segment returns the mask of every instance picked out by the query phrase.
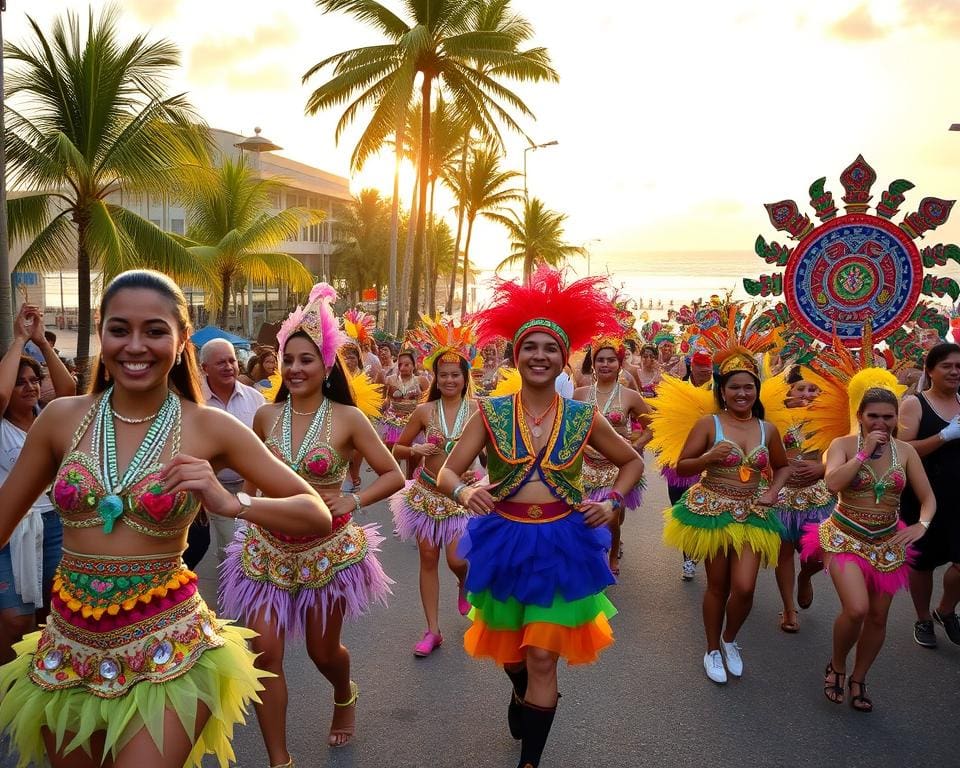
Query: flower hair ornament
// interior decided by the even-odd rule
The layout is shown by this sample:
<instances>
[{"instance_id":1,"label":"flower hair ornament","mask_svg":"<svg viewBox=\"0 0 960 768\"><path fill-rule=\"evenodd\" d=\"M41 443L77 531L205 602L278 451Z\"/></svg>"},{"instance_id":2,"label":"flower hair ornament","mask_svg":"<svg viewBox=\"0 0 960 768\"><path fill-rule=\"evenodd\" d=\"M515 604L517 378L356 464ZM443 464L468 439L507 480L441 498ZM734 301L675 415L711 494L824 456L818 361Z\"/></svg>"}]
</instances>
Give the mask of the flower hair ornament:
<instances>
[{"instance_id":1,"label":"flower hair ornament","mask_svg":"<svg viewBox=\"0 0 960 768\"><path fill-rule=\"evenodd\" d=\"M361 310L351 309L345 312L343 316L343 325L346 335L359 346L373 339L373 332L375 328L375 320L373 316Z\"/></svg>"},{"instance_id":2,"label":"flower hair ornament","mask_svg":"<svg viewBox=\"0 0 960 768\"><path fill-rule=\"evenodd\" d=\"M620 330L616 308L602 289L606 281L606 277L589 277L566 283L564 273L542 264L526 284L495 278L492 301L474 316L477 333L481 344L500 337L512 339L516 361L522 340L531 333L542 332L553 337L559 343L565 364L571 351L586 345L597 334L618 334Z\"/></svg>"},{"instance_id":3,"label":"flower hair ornament","mask_svg":"<svg viewBox=\"0 0 960 768\"><path fill-rule=\"evenodd\" d=\"M436 362L458 362L461 358L474 368L483 363L479 357L475 334L472 323L461 323L449 318L444 320L439 314L432 318L426 315L421 315L421 324L409 333L407 340L408 345L416 350L421 359L425 369L430 370Z\"/></svg>"},{"instance_id":4,"label":"flower hair ornament","mask_svg":"<svg viewBox=\"0 0 960 768\"><path fill-rule=\"evenodd\" d=\"M319 350L325 367L329 369L335 364L337 351L347 339L339 327L331 305L337 300L337 294L334 288L326 283L317 283L311 291L306 306L298 306L281 325L277 334L278 348L282 356L286 342L294 334L301 331L307 334Z\"/></svg>"}]
</instances>

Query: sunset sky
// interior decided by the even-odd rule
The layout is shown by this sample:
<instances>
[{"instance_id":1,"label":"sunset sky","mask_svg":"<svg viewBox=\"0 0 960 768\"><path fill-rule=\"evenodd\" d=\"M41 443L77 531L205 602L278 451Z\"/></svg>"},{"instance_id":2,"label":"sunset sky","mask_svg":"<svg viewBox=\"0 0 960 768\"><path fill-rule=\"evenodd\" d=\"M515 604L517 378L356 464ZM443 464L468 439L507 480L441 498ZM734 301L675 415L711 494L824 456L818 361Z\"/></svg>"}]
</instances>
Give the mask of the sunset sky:
<instances>
[{"instance_id":1,"label":"sunset sky","mask_svg":"<svg viewBox=\"0 0 960 768\"><path fill-rule=\"evenodd\" d=\"M515 0L514 7L536 25L538 43L550 49L561 83L518 88L538 118L526 130L537 143L556 139L560 145L528 154L529 190L567 215L570 242L591 242L595 263L616 266L638 251L742 250L748 255L757 234L773 235L761 204L793 197L806 209L808 184L822 175L840 202L839 172L861 151L878 173L874 202L891 179L905 177L916 184L901 212L909 212L925 194L953 198L960 194L960 133L948 133L949 124L960 121L960 94L952 77L960 40L960 3L956 0L681 0L671 3L634 0L576 3L565 0ZM346 176L356 130L336 146L332 135L338 112L305 118L302 110L310 89L299 78L316 61L347 48L380 42L378 35L344 15L322 15L310 0L123 0L122 32L130 34L149 30L180 45L184 65L170 86L187 92L209 125L250 135L257 125L291 157ZM44 25L68 8L85 14L86 4L53 0L9 0L3 28L7 40L24 39L27 11ZM497 226L485 225L473 257L488 268L505 256L507 243ZM352 187L375 186L390 193L392 159L385 153L352 179ZM951 223L926 238L926 243L960 241L960 209ZM507 160L518 171L522 168L522 138L509 136Z\"/></svg>"}]
</instances>

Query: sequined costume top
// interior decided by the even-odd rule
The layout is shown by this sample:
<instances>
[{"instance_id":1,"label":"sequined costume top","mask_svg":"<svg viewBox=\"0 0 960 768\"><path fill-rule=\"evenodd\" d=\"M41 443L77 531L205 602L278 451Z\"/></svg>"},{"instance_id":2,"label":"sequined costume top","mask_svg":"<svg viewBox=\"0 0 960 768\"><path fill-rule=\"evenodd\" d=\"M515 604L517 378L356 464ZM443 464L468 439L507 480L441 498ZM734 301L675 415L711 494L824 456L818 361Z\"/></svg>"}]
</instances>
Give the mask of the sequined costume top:
<instances>
[{"instance_id":1,"label":"sequined costume top","mask_svg":"<svg viewBox=\"0 0 960 768\"><path fill-rule=\"evenodd\" d=\"M389 400L389 408L399 415L409 416L416 407L421 398L420 379L415 375L405 384L398 374L394 383L387 386L386 389Z\"/></svg>"},{"instance_id":2,"label":"sequined costume top","mask_svg":"<svg viewBox=\"0 0 960 768\"><path fill-rule=\"evenodd\" d=\"M766 433L764 420L759 420L760 428L760 440L758 445L747 453L735 442L725 438L722 425L718 416L714 414L715 436L715 444L728 443L732 448L731 452L727 455L721 463L712 463L706 468L705 478L721 478L745 483L749 481L753 473L761 473L770 465L769 451L765 443Z\"/></svg>"},{"instance_id":3,"label":"sequined costume top","mask_svg":"<svg viewBox=\"0 0 960 768\"><path fill-rule=\"evenodd\" d=\"M74 435L70 449L64 457L55 479L52 492L53 502L61 517L64 526L70 528L85 528L102 527L105 521L98 511L99 505L108 495L97 464L91 454L90 437L86 441L89 447L85 450L79 448L100 406L99 397L81 421ZM168 494L163 492L160 476L161 464L156 464L146 469L142 476L117 495L122 503L122 512L118 521L140 533L157 538L178 538L191 523L199 508L199 502L189 493ZM178 420L167 439L169 447L167 454L171 457L180 452L180 424Z\"/></svg>"},{"instance_id":4,"label":"sequined costume top","mask_svg":"<svg viewBox=\"0 0 960 768\"><path fill-rule=\"evenodd\" d=\"M332 443L332 435L335 405L331 400L323 428L323 436L321 440L310 447L299 464L289 463L282 453L280 442L281 438L282 411L275 421L265 442L270 451L312 486L318 488L342 484L350 462L334 449Z\"/></svg>"},{"instance_id":5,"label":"sequined costume top","mask_svg":"<svg viewBox=\"0 0 960 768\"><path fill-rule=\"evenodd\" d=\"M894 527L897 522L900 496L906 486L906 474L899 460L895 439L890 441L891 452L890 464L886 471L878 477L868 462L863 463L847 487L840 492L836 514L842 517L845 521L861 527L872 533L886 532ZM858 442L858 451L862 449L862 436Z\"/></svg>"},{"instance_id":6,"label":"sequined costume top","mask_svg":"<svg viewBox=\"0 0 960 768\"><path fill-rule=\"evenodd\" d=\"M520 412L521 405L518 395L508 395L480 400L480 412L494 450L488 453L488 471L491 482L496 486L490 490L495 499L504 500L517 491L522 484L536 473L555 497L571 504L581 503L583 495L582 474L583 455L592 427L594 411L593 404L558 398L557 408L552 429L546 444L539 454L535 452L532 438L524 428L525 423Z\"/></svg>"}]
</instances>

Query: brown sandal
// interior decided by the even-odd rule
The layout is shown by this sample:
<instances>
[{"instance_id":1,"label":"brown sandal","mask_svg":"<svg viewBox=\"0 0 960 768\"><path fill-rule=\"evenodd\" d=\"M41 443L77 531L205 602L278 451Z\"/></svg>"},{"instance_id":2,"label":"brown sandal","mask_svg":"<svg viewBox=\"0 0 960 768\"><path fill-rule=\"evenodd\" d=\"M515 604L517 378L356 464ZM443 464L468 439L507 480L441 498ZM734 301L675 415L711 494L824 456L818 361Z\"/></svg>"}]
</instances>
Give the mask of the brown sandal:
<instances>
[{"instance_id":1,"label":"brown sandal","mask_svg":"<svg viewBox=\"0 0 960 768\"><path fill-rule=\"evenodd\" d=\"M779 614L780 618L779 629L786 633L798 633L800 626L797 611L793 609L783 611ZM788 621L787 618L790 614L794 615L794 621Z\"/></svg>"},{"instance_id":2,"label":"brown sandal","mask_svg":"<svg viewBox=\"0 0 960 768\"><path fill-rule=\"evenodd\" d=\"M851 707L858 712L868 713L873 711L873 704L871 699L866 695L867 691L865 681L859 681L855 680L851 677L848 682L848 687L852 696L851 701ZM860 690L859 694L853 696L853 684L858 685Z\"/></svg>"},{"instance_id":3,"label":"brown sandal","mask_svg":"<svg viewBox=\"0 0 960 768\"><path fill-rule=\"evenodd\" d=\"M825 671L824 692L825 697L834 704L842 704L845 696L844 688L845 672L839 672L832 667L832 659L828 664Z\"/></svg>"}]
</instances>

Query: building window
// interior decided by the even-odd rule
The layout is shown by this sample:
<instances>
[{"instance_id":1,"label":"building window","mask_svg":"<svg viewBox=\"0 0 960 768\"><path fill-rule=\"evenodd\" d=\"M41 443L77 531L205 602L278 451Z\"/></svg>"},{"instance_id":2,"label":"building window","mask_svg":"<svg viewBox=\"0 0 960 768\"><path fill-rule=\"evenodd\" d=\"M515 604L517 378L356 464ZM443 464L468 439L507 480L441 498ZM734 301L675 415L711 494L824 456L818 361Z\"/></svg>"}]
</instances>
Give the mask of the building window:
<instances>
[{"instance_id":1,"label":"building window","mask_svg":"<svg viewBox=\"0 0 960 768\"><path fill-rule=\"evenodd\" d=\"M267 198L269 207L275 209L280 209L280 195L279 191L270 191Z\"/></svg>"},{"instance_id":2,"label":"building window","mask_svg":"<svg viewBox=\"0 0 960 768\"><path fill-rule=\"evenodd\" d=\"M151 225L152 224L157 227L160 228L162 227L162 221L159 219L150 218Z\"/></svg>"},{"instance_id":3,"label":"building window","mask_svg":"<svg viewBox=\"0 0 960 768\"><path fill-rule=\"evenodd\" d=\"M175 234L180 235L184 235L185 229L185 223L183 218L171 218L170 223L170 231Z\"/></svg>"}]
</instances>

